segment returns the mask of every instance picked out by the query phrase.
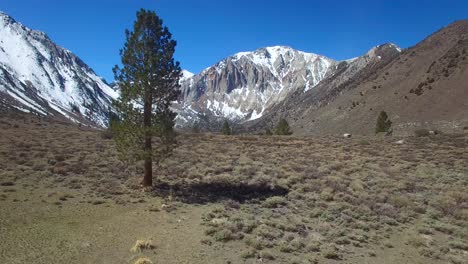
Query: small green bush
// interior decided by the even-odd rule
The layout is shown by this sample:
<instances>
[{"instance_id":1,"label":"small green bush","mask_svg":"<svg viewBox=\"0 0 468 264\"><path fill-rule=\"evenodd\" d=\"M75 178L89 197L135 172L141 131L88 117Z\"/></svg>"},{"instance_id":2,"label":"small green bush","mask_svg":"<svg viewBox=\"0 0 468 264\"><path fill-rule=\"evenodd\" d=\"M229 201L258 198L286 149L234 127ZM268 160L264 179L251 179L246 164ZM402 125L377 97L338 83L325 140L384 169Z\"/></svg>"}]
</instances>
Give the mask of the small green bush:
<instances>
[{"instance_id":1,"label":"small green bush","mask_svg":"<svg viewBox=\"0 0 468 264\"><path fill-rule=\"evenodd\" d=\"M453 241L449 243L449 246L454 249L465 250L463 251L468 251L468 244L464 243L460 241Z\"/></svg>"},{"instance_id":2,"label":"small green bush","mask_svg":"<svg viewBox=\"0 0 468 264\"><path fill-rule=\"evenodd\" d=\"M217 241L225 242L236 239L235 238L235 236L230 230L226 229L222 229L218 231L214 234L214 239Z\"/></svg>"},{"instance_id":3,"label":"small green bush","mask_svg":"<svg viewBox=\"0 0 468 264\"><path fill-rule=\"evenodd\" d=\"M250 249L246 251L241 254L241 258L246 259L248 259L255 258L256 254L256 251L252 249Z\"/></svg>"},{"instance_id":4,"label":"small green bush","mask_svg":"<svg viewBox=\"0 0 468 264\"><path fill-rule=\"evenodd\" d=\"M262 202L263 207L270 208L276 208L285 205L287 201L286 200L284 197L278 196L275 196L267 198L263 203Z\"/></svg>"},{"instance_id":5,"label":"small green bush","mask_svg":"<svg viewBox=\"0 0 468 264\"><path fill-rule=\"evenodd\" d=\"M342 257L337 248L333 246L334 247L329 247L324 250L323 255L325 258L329 259L340 260Z\"/></svg>"}]
</instances>

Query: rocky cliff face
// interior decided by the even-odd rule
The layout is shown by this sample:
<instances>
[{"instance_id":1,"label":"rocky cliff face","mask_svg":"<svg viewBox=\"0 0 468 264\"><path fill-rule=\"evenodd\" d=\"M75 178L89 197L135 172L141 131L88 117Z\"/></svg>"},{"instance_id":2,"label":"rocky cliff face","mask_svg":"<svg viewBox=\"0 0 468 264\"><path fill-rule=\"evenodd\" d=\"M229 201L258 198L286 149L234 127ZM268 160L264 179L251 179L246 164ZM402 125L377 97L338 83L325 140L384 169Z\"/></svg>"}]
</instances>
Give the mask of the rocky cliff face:
<instances>
[{"instance_id":1,"label":"rocky cliff face","mask_svg":"<svg viewBox=\"0 0 468 264\"><path fill-rule=\"evenodd\" d=\"M103 126L107 123L107 112L111 102L111 98L115 98L118 94L112 89L87 66L84 62L69 51L58 46L42 32L29 29L5 14L0 12L0 97L2 104L11 106L22 111L31 112L42 115L62 116L75 122L86 123Z\"/></svg>"},{"instance_id":2,"label":"rocky cliff face","mask_svg":"<svg viewBox=\"0 0 468 264\"><path fill-rule=\"evenodd\" d=\"M175 108L179 114L178 119L178 126L186 126L199 121L211 122L226 118L238 123L248 120L253 120L261 117L268 108L285 99L292 93L298 90L308 91L325 78L334 72L338 63L331 59L319 55L302 52L288 47L277 46L273 47L262 48L252 52L241 52L225 59L213 66L192 77L186 78L181 82L182 96Z\"/></svg>"}]
</instances>

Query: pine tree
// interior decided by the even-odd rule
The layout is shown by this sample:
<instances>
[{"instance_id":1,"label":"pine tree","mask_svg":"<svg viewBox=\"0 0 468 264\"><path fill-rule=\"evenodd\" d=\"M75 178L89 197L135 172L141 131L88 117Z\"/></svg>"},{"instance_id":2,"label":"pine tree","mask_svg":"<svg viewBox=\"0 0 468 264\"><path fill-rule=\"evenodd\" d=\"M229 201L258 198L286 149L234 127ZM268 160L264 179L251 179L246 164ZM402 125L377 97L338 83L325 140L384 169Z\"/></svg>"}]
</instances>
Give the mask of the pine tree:
<instances>
[{"instance_id":1,"label":"pine tree","mask_svg":"<svg viewBox=\"0 0 468 264\"><path fill-rule=\"evenodd\" d=\"M382 132L389 132L391 127L392 123L389 119L387 114L385 111L381 111L378 117L376 125L375 132L376 134Z\"/></svg>"},{"instance_id":2,"label":"pine tree","mask_svg":"<svg viewBox=\"0 0 468 264\"><path fill-rule=\"evenodd\" d=\"M222 127L221 132L222 134L227 135L231 135L232 133L232 131L227 120L225 120Z\"/></svg>"},{"instance_id":3,"label":"pine tree","mask_svg":"<svg viewBox=\"0 0 468 264\"><path fill-rule=\"evenodd\" d=\"M290 135L292 134L292 130L291 132L288 122L285 119L281 118L278 123L275 130L275 134L278 135Z\"/></svg>"},{"instance_id":4,"label":"pine tree","mask_svg":"<svg viewBox=\"0 0 468 264\"><path fill-rule=\"evenodd\" d=\"M119 121L113 124L117 148L122 158L134 162L138 160L144 160L144 177L142 182L143 186L152 186L152 175L153 161L158 165L162 160L170 155L176 143L174 130L173 130L175 114L169 109L170 103L179 97L179 79L181 75L181 69L179 63L174 61L173 57L176 45L176 41L172 39L172 35L155 12L142 9L137 12L137 18L132 31L126 30L126 43L120 53L123 67L115 66L114 71L115 77L119 84L121 93L120 98L113 103L119 116ZM156 138L158 142L158 148L153 148L153 142Z\"/></svg>"},{"instance_id":5,"label":"pine tree","mask_svg":"<svg viewBox=\"0 0 468 264\"><path fill-rule=\"evenodd\" d=\"M265 135L269 136L273 135L272 131L268 128L266 128L265 131Z\"/></svg>"},{"instance_id":6,"label":"pine tree","mask_svg":"<svg viewBox=\"0 0 468 264\"><path fill-rule=\"evenodd\" d=\"M192 133L196 133L196 134L200 133L200 126L199 122L195 122L192 127Z\"/></svg>"}]
</instances>

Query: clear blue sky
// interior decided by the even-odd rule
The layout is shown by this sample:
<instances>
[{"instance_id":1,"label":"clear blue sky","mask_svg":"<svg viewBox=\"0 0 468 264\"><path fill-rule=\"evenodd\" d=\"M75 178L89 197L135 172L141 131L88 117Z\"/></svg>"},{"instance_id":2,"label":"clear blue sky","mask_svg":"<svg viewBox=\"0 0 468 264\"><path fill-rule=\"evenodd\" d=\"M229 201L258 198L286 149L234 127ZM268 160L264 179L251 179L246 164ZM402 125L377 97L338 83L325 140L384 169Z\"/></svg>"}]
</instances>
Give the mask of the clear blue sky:
<instances>
[{"instance_id":1,"label":"clear blue sky","mask_svg":"<svg viewBox=\"0 0 468 264\"><path fill-rule=\"evenodd\" d=\"M0 9L29 27L46 32L54 41L78 55L98 73L109 81L113 81L112 67L120 62L119 51L124 42L124 30L132 27L136 12L141 8L155 10L169 28L178 42L176 57L184 68L195 73L236 52L253 50L263 46L286 45L300 50L321 54L337 60L347 59L361 55L374 46L388 42L392 42L404 48L412 46L433 32L456 20L468 18L468 0L346 0L340 1L320 0L145 0L1 0Z\"/></svg>"}]
</instances>

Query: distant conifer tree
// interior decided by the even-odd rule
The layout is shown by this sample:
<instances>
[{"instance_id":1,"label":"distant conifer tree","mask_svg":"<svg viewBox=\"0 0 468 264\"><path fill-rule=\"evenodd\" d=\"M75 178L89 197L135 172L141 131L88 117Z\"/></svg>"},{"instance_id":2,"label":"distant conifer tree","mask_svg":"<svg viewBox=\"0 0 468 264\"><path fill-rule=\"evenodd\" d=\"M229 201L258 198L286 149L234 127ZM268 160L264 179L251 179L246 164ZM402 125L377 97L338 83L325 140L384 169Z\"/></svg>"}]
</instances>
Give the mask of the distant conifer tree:
<instances>
[{"instance_id":1,"label":"distant conifer tree","mask_svg":"<svg viewBox=\"0 0 468 264\"><path fill-rule=\"evenodd\" d=\"M199 122L195 122L192 127L192 133L200 133L200 126Z\"/></svg>"},{"instance_id":2,"label":"distant conifer tree","mask_svg":"<svg viewBox=\"0 0 468 264\"><path fill-rule=\"evenodd\" d=\"M392 126L392 121L390 121L388 116L386 112L385 111L381 111L378 117L376 125L375 132L376 134L382 132L390 132L391 124Z\"/></svg>"},{"instance_id":3,"label":"distant conifer tree","mask_svg":"<svg viewBox=\"0 0 468 264\"><path fill-rule=\"evenodd\" d=\"M227 135L231 135L232 133L232 131L227 120L225 120L222 127L221 132L222 134Z\"/></svg>"},{"instance_id":4,"label":"distant conifer tree","mask_svg":"<svg viewBox=\"0 0 468 264\"><path fill-rule=\"evenodd\" d=\"M291 132L288 122L285 119L281 118L278 123L275 130L275 134L278 135L290 135L292 134L292 130Z\"/></svg>"},{"instance_id":5,"label":"distant conifer tree","mask_svg":"<svg viewBox=\"0 0 468 264\"><path fill-rule=\"evenodd\" d=\"M272 131L268 128L266 128L265 131L265 135L271 136L272 135L273 135Z\"/></svg>"}]
</instances>

